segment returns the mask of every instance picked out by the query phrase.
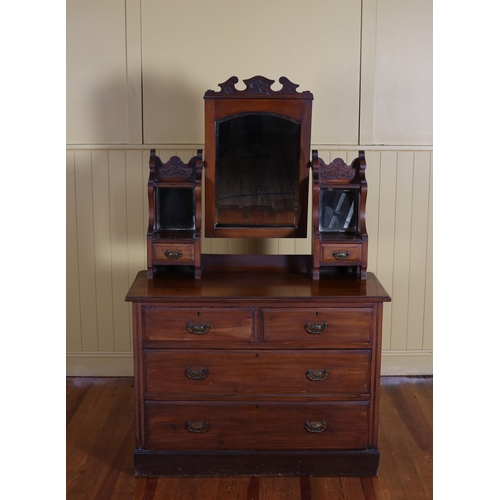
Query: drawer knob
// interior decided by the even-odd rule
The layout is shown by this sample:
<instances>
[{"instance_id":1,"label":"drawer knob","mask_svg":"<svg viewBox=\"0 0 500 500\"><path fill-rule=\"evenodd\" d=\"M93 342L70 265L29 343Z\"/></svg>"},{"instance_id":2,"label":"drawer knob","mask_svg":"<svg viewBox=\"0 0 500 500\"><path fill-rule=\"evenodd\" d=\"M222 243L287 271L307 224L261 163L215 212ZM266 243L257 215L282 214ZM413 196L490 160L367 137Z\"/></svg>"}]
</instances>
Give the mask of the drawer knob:
<instances>
[{"instance_id":1,"label":"drawer knob","mask_svg":"<svg viewBox=\"0 0 500 500\"><path fill-rule=\"evenodd\" d=\"M187 329L189 333L196 335L201 335L205 334L209 331L210 327L210 323L201 324L203 323L194 323L188 322L186 326L186 330Z\"/></svg>"},{"instance_id":2,"label":"drawer knob","mask_svg":"<svg viewBox=\"0 0 500 500\"><path fill-rule=\"evenodd\" d=\"M333 257L338 260L344 260L349 258L350 256L350 252L348 251L333 251Z\"/></svg>"},{"instance_id":3,"label":"drawer knob","mask_svg":"<svg viewBox=\"0 0 500 500\"><path fill-rule=\"evenodd\" d=\"M185 375L190 379L195 380L200 380L204 379L208 376L209 372L208 367L200 368L192 368L188 366L185 371Z\"/></svg>"},{"instance_id":4,"label":"drawer knob","mask_svg":"<svg viewBox=\"0 0 500 500\"><path fill-rule=\"evenodd\" d=\"M323 432L326 428L326 421L320 422L310 422L306 420L304 427L306 431L313 433L318 433Z\"/></svg>"},{"instance_id":5,"label":"drawer knob","mask_svg":"<svg viewBox=\"0 0 500 500\"><path fill-rule=\"evenodd\" d=\"M309 380L314 381L320 381L325 380L328 374L328 370L326 368L323 370L317 370L307 369L305 375Z\"/></svg>"},{"instance_id":6,"label":"drawer knob","mask_svg":"<svg viewBox=\"0 0 500 500\"><path fill-rule=\"evenodd\" d=\"M306 331L310 334L316 335L319 334L323 333L328 325L327 320L322 323L311 323L307 321L304 327Z\"/></svg>"},{"instance_id":7,"label":"drawer knob","mask_svg":"<svg viewBox=\"0 0 500 500\"><path fill-rule=\"evenodd\" d=\"M178 258L182 257L182 251L176 250L166 250L164 253L164 254L168 259L173 260L180 259Z\"/></svg>"},{"instance_id":8,"label":"drawer knob","mask_svg":"<svg viewBox=\"0 0 500 500\"><path fill-rule=\"evenodd\" d=\"M202 422L194 422L188 421L186 427L187 430L194 433L202 433L206 432L209 428L209 424L208 421Z\"/></svg>"}]
</instances>

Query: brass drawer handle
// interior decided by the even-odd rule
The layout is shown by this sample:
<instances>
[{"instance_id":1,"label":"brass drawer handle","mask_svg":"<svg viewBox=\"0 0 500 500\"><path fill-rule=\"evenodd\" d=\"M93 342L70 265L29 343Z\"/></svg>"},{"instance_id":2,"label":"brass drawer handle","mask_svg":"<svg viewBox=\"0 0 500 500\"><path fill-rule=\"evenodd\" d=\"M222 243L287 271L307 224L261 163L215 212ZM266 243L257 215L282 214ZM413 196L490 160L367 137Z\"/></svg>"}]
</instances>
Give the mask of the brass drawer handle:
<instances>
[{"instance_id":1,"label":"brass drawer handle","mask_svg":"<svg viewBox=\"0 0 500 500\"><path fill-rule=\"evenodd\" d=\"M320 422L310 422L306 420L304 427L306 431L310 432L311 433L318 433L323 432L326 428L326 421Z\"/></svg>"},{"instance_id":2,"label":"brass drawer handle","mask_svg":"<svg viewBox=\"0 0 500 500\"><path fill-rule=\"evenodd\" d=\"M192 368L188 366L185 371L185 374L187 378L194 380L200 380L204 379L208 376L209 372L208 367L200 368Z\"/></svg>"},{"instance_id":3,"label":"brass drawer handle","mask_svg":"<svg viewBox=\"0 0 500 500\"><path fill-rule=\"evenodd\" d=\"M322 323L311 323L307 321L304 327L307 332L314 335L320 334L324 332L328 325L327 320Z\"/></svg>"},{"instance_id":4,"label":"brass drawer handle","mask_svg":"<svg viewBox=\"0 0 500 500\"><path fill-rule=\"evenodd\" d=\"M182 251L176 250L166 250L164 253L164 254L168 259L173 260L180 259L178 258L182 257Z\"/></svg>"},{"instance_id":5,"label":"brass drawer handle","mask_svg":"<svg viewBox=\"0 0 500 500\"><path fill-rule=\"evenodd\" d=\"M202 335L207 333L210 329L210 324L208 323L203 324L201 323L194 323L188 322L186 326L186 330L187 329L189 333L196 335Z\"/></svg>"},{"instance_id":6,"label":"brass drawer handle","mask_svg":"<svg viewBox=\"0 0 500 500\"><path fill-rule=\"evenodd\" d=\"M328 370L326 368L323 370L315 370L307 369L305 375L310 381L320 381L325 380L328 374Z\"/></svg>"},{"instance_id":7,"label":"brass drawer handle","mask_svg":"<svg viewBox=\"0 0 500 500\"><path fill-rule=\"evenodd\" d=\"M338 260L344 260L349 258L350 256L350 252L348 251L333 251L333 257Z\"/></svg>"},{"instance_id":8,"label":"brass drawer handle","mask_svg":"<svg viewBox=\"0 0 500 500\"><path fill-rule=\"evenodd\" d=\"M206 432L209 428L209 424L208 421L202 422L194 422L188 421L186 427L187 430L194 433L202 433Z\"/></svg>"}]
</instances>

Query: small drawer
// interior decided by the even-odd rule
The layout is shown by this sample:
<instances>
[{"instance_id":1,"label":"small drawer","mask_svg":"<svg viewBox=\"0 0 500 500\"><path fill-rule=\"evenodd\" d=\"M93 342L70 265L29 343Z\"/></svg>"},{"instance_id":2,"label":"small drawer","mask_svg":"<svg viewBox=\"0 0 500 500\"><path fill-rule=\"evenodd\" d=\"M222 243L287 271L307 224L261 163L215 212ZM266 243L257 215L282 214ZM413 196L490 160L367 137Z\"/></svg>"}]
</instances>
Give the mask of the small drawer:
<instances>
[{"instance_id":1,"label":"small drawer","mask_svg":"<svg viewBox=\"0 0 500 500\"><path fill-rule=\"evenodd\" d=\"M166 399L174 396L198 394L203 396L212 395L257 394L303 395L307 394L330 395L334 394L366 396L369 392L371 350L290 351L240 350L213 351L146 349L144 353L145 379L145 398Z\"/></svg>"},{"instance_id":2,"label":"small drawer","mask_svg":"<svg viewBox=\"0 0 500 500\"><path fill-rule=\"evenodd\" d=\"M362 244L321 244L321 261L326 263L345 264L349 264L361 262L362 252Z\"/></svg>"},{"instance_id":3,"label":"small drawer","mask_svg":"<svg viewBox=\"0 0 500 500\"><path fill-rule=\"evenodd\" d=\"M266 308L261 308L261 319L263 326L263 342L272 345L294 348L346 347L353 346L359 347L371 345L373 322L373 308L339 307L337 308L298 308L294 309Z\"/></svg>"},{"instance_id":4,"label":"small drawer","mask_svg":"<svg viewBox=\"0 0 500 500\"><path fill-rule=\"evenodd\" d=\"M213 308L209 307L191 308L172 308L156 306L144 306L143 311L143 338L147 347L147 342L167 342L173 346L176 342L185 347L223 347L228 345L251 344L253 340L253 309L239 308Z\"/></svg>"},{"instance_id":5,"label":"small drawer","mask_svg":"<svg viewBox=\"0 0 500 500\"><path fill-rule=\"evenodd\" d=\"M153 243L153 264L184 264L194 262L194 244L186 243L179 243L173 242L171 243Z\"/></svg>"},{"instance_id":6,"label":"small drawer","mask_svg":"<svg viewBox=\"0 0 500 500\"><path fill-rule=\"evenodd\" d=\"M366 449L368 442L368 401L315 403L316 402L294 403L269 403L256 401L251 403L221 402L155 402L147 401L145 407L146 448L152 450L234 450L243 449L247 450L328 449Z\"/></svg>"}]
</instances>

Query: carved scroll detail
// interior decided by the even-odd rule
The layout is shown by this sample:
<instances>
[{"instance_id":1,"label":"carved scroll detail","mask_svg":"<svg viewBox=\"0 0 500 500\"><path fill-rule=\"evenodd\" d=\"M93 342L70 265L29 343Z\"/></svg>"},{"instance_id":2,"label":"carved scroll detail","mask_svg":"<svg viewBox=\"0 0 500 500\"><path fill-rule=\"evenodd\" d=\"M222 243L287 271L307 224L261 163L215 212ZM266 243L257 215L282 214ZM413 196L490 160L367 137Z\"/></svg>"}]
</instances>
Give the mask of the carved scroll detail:
<instances>
[{"instance_id":1,"label":"carved scroll detail","mask_svg":"<svg viewBox=\"0 0 500 500\"><path fill-rule=\"evenodd\" d=\"M194 157L186 164L177 156L173 156L164 164L159 160L156 162L157 176L158 179L173 178L184 179L188 179L194 175Z\"/></svg>"},{"instance_id":2,"label":"carved scroll detail","mask_svg":"<svg viewBox=\"0 0 500 500\"><path fill-rule=\"evenodd\" d=\"M356 170L353 165L354 164L348 165L340 158L335 158L331 164L326 164L319 158L319 180L349 180L353 179L356 173Z\"/></svg>"},{"instance_id":3,"label":"carved scroll detail","mask_svg":"<svg viewBox=\"0 0 500 500\"><path fill-rule=\"evenodd\" d=\"M267 96L293 96L308 97L312 98L312 94L308 91L300 92L295 91L299 87L284 76L280 77L279 81L282 85L282 88L276 91L270 87L275 81L258 75L242 81L246 84L245 90L239 90L235 88L235 84L239 81L235 75L219 85L220 89L219 93L210 89L205 93L205 97L242 96L250 95Z\"/></svg>"}]
</instances>

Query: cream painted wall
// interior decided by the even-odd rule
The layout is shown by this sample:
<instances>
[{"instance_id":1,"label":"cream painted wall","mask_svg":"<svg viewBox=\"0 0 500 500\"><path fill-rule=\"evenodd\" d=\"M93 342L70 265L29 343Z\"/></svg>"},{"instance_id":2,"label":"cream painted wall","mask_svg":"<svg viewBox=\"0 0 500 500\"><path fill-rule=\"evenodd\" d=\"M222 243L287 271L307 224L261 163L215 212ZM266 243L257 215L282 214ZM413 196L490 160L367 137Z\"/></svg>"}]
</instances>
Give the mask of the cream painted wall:
<instances>
[{"instance_id":1,"label":"cream painted wall","mask_svg":"<svg viewBox=\"0 0 500 500\"><path fill-rule=\"evenodd\" d=\"M247 3L222 1L208 2L181 2L152 0L144 3L142 11L143 31L144 142L176 144L203 143L203 94L208 89L218 90L218 84L235 75L240 79L239 88L244 88L242 80L259 74L275 80L284 75L294 82L300 84L299 91L311 90L316 100L314 104L312 143L358 144L359 71L361 32L361 0L312 0L306 1L280 0L253 0Z\"/></svg>"},{"instance_id":2,"label":"cream painted wall","mask_svg":"<svg viewBox=\"0 0 500 500\"><path fill-rule=\"evenodd\" d=\"M145 268L147 158L150 147L156 147L162 159L177 154L186 160L203 144L203 93L234 74L242 80L258 74L277 80L283 74L300 85L299 90L313 91L313 146L326 161L338 156L351 160L360 148L367 150L369 270L375 272L394 300L384 306L383 374L432 374L432 115L430 37L432 31L431 2L427 0L327 0L255 2L138 0L114 1L68 0L67 69L67 182L67 329L68 375L132 375L131 308L123 299L138 270ZM250 240L202 239L203 253L310 253L310 229L308 239ZM415 79L416 65L421 75Z\"/></svg>"}]
</instances>

